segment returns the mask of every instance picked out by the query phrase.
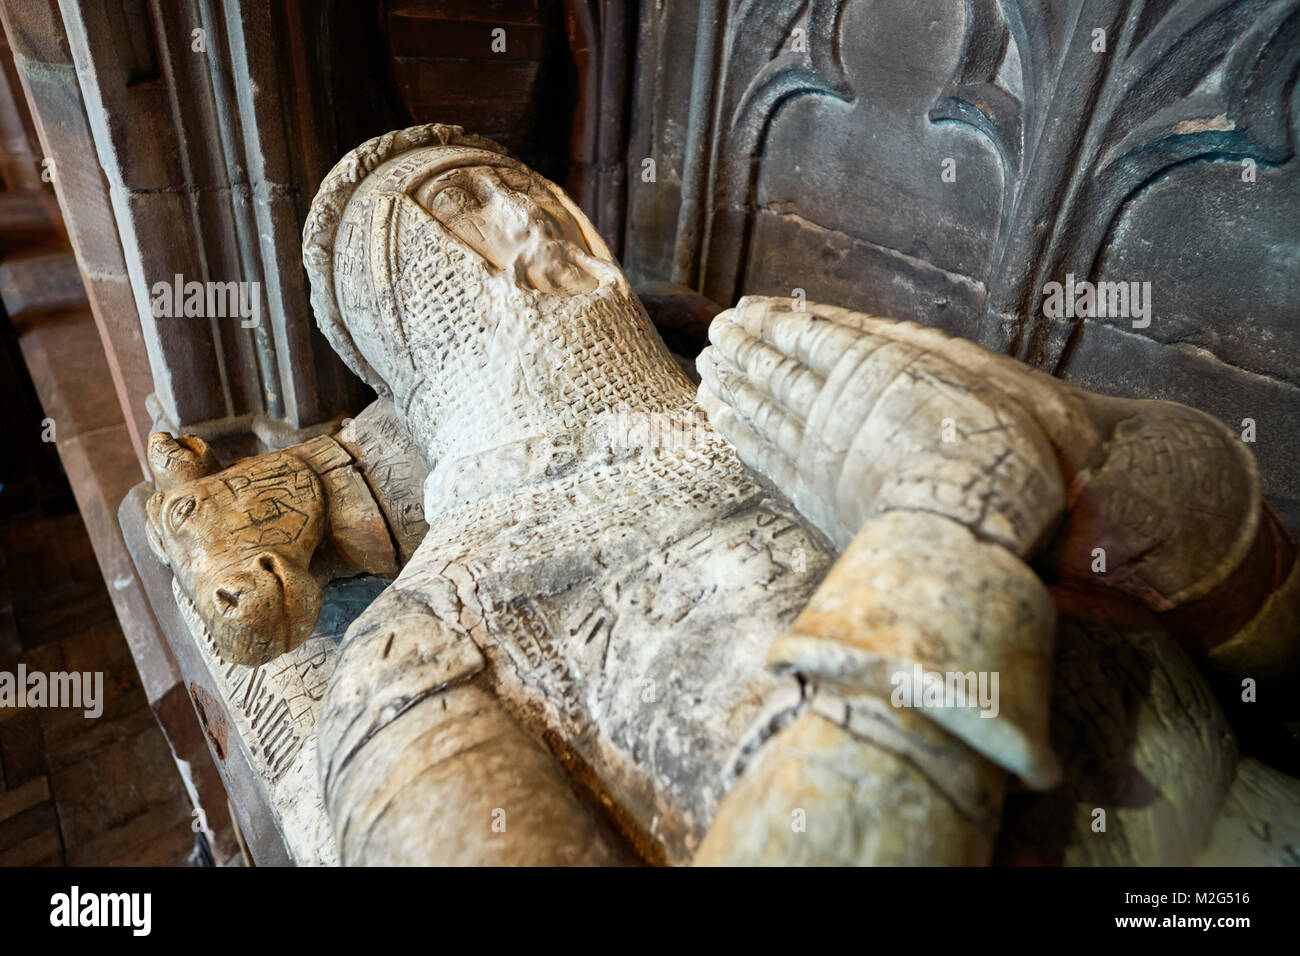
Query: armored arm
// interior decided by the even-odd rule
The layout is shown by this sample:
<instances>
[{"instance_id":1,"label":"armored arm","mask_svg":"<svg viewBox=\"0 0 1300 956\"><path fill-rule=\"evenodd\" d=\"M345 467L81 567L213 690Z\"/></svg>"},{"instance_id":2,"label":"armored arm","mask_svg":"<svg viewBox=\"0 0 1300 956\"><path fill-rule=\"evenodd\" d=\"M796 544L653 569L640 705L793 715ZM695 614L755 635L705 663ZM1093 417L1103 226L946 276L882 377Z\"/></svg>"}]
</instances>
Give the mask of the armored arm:
<instances>
[{"instance_id":1,"label":"armored arm","mask_svg":"<svg viewBox=\"0 0 1300 956\"><path fill-rule=\"evenodd\" d=\"M808 303L804 312L790 300L749 298L714 320L710 348L699 358L700 403L749 464L783 489L844 552L789 633L771 646L769 664L802 675L823 703L775 738L724 802L701 857L707 862L753 860L753 846L775 833L770 806L784 781L815 778L818 762L853 764L844 745L850 734L882 751L849 773L858 783L841 792L839 812L852 815L853 792L897 779L901 767L930 768L914 781L911 826L919 832L962 833L939 857L912 859L869 826L834 835L842 848L858 837L860 862L979 862L989 858L972 806L1001 805L1000 767L1032 789L1049 790L1061 779L1048 729L1055 613L1047 584L1106 593L1145 608L1144 627L1222 646L1209 659L1220 666L1248 659L1255 668L1285 672L1295 661L1294 597L1292 549L1261 500L1253 458L1224 425L1183 405L1095 397L972 344L933 330ZM1235 750L1221 714L1191 669L1155 663L1166 652L1154 646L1137 656L1170 677L1169 693L1137 676L1136 697L1084 732L1093 748L1119 748L1172 797L1142 804L1109 845L1126 849L1089 852L1177 862L1203 844L1231 780ZM996 712L936 695L928 705L911 684L998 677ZM1200 789L1175 797L1178 754L1206 764ZM943 746L918 744L918 725L942 734ZM1189 728L1173 718L1190 707L1202 716ZM1206 613L1240 590L1225 612ZM1067 767L1067 791L1081 783Z\"/></svg>"}]
</instances>

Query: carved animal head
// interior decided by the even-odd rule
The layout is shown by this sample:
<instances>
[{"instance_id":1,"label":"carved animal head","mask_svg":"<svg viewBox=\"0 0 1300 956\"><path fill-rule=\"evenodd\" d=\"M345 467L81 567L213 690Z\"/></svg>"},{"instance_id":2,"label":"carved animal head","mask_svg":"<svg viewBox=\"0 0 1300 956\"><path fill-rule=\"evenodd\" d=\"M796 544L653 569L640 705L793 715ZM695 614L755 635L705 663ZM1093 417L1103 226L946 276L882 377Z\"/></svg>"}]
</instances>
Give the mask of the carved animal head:
<instances>
[{"instance_id":1,"label":"carved animal head","mask_svg":"<svg viewBox=\"0 0 1300 956\"><path fill-rule=\"evenodd\" d=\"M304 461L288 453L276 452L245 459L223 470L203 439L160 432L150 436L149 461L158 489L147 504L147 532L152 550L168 566L210 630L223 659L255 667L300 645L311 633L321 610L322 590L308 566L326 531L327 503L320 478Z\"/></svg>"}]
</instances>

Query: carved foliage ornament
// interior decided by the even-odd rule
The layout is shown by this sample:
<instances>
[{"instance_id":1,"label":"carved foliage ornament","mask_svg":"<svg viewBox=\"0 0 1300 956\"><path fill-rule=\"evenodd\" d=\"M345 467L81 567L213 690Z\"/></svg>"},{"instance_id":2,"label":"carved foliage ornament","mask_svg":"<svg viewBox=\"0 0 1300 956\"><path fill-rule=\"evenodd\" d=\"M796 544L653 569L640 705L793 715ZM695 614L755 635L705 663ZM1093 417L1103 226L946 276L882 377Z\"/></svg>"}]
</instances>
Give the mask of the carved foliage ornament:
<instances>
[{"instance_id":1,"label":"carved foliage ornament","mask_svg":"<svg viewBox=\"0 0 1300 956\"><path fill-rule=\"evenodd\" d=\"M998 252L990 271L988 313L991 323L1008 329L1007 348L1022 359L1060 375L1082 330L1082 322L1042 316L1040 293L1047 281L1064 281L1067 274L1094 280L1104 244L1124 206L1145 187L1180 164L1251 159L1263 165L1281 165L1296 151L1289 102L1300 57L1300 3L1295 0L1075 0L1063 4L1026 0L966 0L966 33L960 61L949 87L930 111L931 120L966 123L990 139L1002 161L1004 180ZM1006 70L1013 70L1017 93L1007 86Z\"/></svg>"}]
</instances>

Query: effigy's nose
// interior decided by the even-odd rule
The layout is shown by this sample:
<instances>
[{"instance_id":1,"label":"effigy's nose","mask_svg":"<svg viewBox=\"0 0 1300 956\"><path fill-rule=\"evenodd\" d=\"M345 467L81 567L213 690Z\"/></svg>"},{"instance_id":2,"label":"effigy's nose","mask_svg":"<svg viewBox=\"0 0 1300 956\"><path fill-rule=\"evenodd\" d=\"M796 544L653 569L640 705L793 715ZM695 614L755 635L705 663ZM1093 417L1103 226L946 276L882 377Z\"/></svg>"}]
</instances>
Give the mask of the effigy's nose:
<instances>
[{"instance_id":1,"label":"effigy's nose","mask_svg":"<svg viewBox=\"0 0 1300 956\"><path fill-rule=\"evenodd\" d=\"M551 214L526 193L518 190L505 183L498 174L493 173L490 178L489 199L495 199L521 215L529 231L539 230L548 238L559 238L561 233Z\"/></svg>"}]
</instances>

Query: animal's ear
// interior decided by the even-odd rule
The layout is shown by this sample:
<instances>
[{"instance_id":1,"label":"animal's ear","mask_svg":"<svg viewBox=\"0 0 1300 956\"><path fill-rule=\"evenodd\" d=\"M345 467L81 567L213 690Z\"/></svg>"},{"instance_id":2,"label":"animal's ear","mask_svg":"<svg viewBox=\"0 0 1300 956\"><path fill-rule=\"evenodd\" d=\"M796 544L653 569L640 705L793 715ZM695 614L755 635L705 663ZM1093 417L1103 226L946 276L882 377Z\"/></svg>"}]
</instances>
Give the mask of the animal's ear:
<instances>
[{"instance_id":1,"label":"animal's ear","mask_svg":"<svg viewBox=\"0 0 1300 956\"><path fill-rule=\"evenodd\" d=\"M156 491L149 499L146 505L146 535L150 549L163 565L170 566L170 562L162 536L160 520L161 510L165 495L164 491Z\"/></svg>"},{"instance_id":2,"label":"animal's ear","mask_svg":"<svg viewBox=\"0 0 1300 956\"><path fill-rule=\"evenodd\" d=\"M149 465L157 488L166 492L183 483L210 475L220 471L221 467L210 447L203 439L193 435L183 435L176 439L166 432L155 432L150 436L148 454Z\"/></svg>"}]
</instances>

